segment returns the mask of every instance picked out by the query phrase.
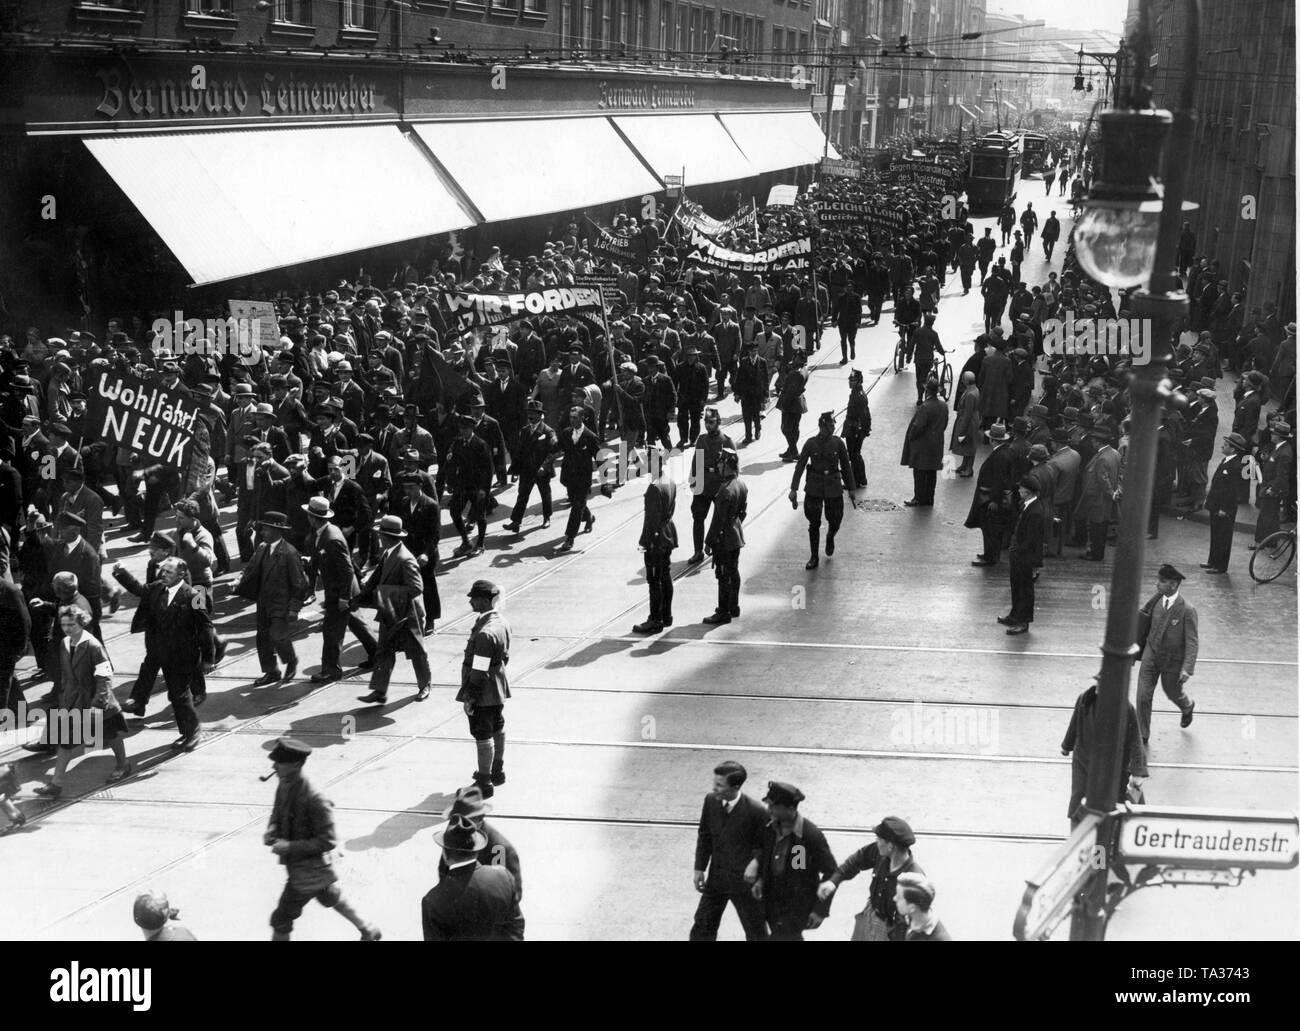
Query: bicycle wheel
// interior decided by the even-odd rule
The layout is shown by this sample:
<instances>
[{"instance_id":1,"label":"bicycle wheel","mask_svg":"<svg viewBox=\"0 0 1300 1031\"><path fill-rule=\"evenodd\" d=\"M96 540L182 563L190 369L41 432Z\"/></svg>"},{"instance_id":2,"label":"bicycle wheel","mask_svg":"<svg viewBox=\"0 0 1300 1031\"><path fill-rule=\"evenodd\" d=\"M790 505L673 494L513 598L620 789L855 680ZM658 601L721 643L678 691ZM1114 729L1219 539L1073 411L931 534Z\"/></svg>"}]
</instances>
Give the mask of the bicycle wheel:
<instances>
[{"instance_id":1,"label":"bicycle wheel","mask_svg":"<svg viewBox=\"0 0 1300 1031\"><path fill-rule=\"evenodd\" d=\"M1250 576L1260 583L1268 583L1276 579L1289 567L1295 556L1296 544L1296 536L1294 531L1276 531L1260 542L1251 556L1249 567Z\"/></svg>"},{"instance_id":2,"label":"bicycle wheel","mask_svg":"<svg viewBox=\"0 0 1300 1031\"><path fill-rule=\"evenodd\" d=\"M945 361L943 365L940 380L940 392L945 401L949 398L953 384L953 373L950 365Z\"/></svg>"},{"instance_id":3,"label":"bicycle wheel","mask_svg":"<svg viewBox=\"0 0 1300 1031\"><path fill-rule=\"evenodd\" d=\"M905 364L905 350L903 340L900 338L896 346L894 354L893 367L895 374L901 372Z\"/></svg>"}]
</instances>

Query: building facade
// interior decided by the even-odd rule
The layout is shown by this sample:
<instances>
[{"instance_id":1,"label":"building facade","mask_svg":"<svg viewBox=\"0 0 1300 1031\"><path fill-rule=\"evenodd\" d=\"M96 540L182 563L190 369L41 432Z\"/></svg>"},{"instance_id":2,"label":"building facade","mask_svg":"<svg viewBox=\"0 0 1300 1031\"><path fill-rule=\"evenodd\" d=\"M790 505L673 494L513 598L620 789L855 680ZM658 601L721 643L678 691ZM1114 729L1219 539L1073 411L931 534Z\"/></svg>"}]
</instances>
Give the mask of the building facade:
<instances>
[{"instance_id":1,"label":"building facade","mask_svg":"<svg viewBox=\"0 0 1300 1031\"><path fill-rule=\"evenodd\" d=\"M1217 260L1232 290L1244 289L1248 308L1273 300L1286 320L1295 318L1296 183L1295 170L1295 5L1274 0L1203 0L1200 33L1200 68L1195 93L1195 159L1188 168L1187 197L1201 207L1188 215L1202 253ZM1182 81L1185 24L1173 0L1154 0L1151 9L1152 51L1149 66L1155 106L1173 109Z\"/></svg>"},{"instance_id":2,"label":"building facade","mask_svg":"<svg viewBox=\"0 0 1300 1031\"><path fill-rule=\"evenodd\" d=\"M130 280L152 282L164 297L193 286L205 288L344 255L359 255L465 230L469 237L535 220L524 235L661 201L679 175L698 198L723 206L819 160L825 143L810 113L812 88L792 89L793 68L813 52L819 8L812 0L725 0L719 4L648 0L434 0L400 4L377 0L120 0L116 3L7 1L0 4L0 165L0 263L6 296L76 318L122 301Z\"/></svg>"}]
</instances>

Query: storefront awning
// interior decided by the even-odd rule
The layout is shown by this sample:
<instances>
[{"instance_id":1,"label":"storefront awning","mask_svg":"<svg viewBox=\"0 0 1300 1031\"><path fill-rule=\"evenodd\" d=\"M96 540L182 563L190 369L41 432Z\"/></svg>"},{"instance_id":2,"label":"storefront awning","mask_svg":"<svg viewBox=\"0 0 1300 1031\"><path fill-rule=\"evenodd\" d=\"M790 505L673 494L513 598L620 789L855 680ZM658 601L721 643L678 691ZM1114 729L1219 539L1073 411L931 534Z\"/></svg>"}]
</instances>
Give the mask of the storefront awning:
<instances>
[{"instance_id":1,"label":"storefront awning","mask_svg":"<svg viewBox=\"0 0 1300 1031\"><path fill-rule=\"evenodd\" d=\"M761 172L778 171L820 162L824 153L832 159L840 159L840 154L833 145L826 151L826 137L811 113L804 111L778 113L730 114L720 116L723 124L754 167Z\"/></svg>"},{"instance_id":2,"label":"storefront awning","mask_svg":"<svg viewBox=\"0 0 1300 1031\"><path fill-rule=\"evenodd\" d=\"M744 179L759 173L733 141L714 114L702 115L655 115L614 117L613 121L635 149L661 179L667 175L684 175L685 187Z\"/></svg>"},{"instance_id":3,"label":"storefront awning","mask_svg":"<svg viewBox=\"0 0 1300 1031\"><path fill-rule=\"evenodd\" d=\"M492 222L575 209L658 192L663 188L604 117L522 120L442 122L415 124L415 131L488 222Z\"/></svg>"},{"instance_id":4,"label":"storefront awning","mask_svg":"<svg viewBox=\"0 0 1300 1031\"><path fill-rule=\"evenodd\" d=\"M244 130L85 138L85 145L149 222L199 286L295 264L463 228L477 222L442 181L433 163L394 126L373 125L294 129Z\"/></svg>"}]
</instances>

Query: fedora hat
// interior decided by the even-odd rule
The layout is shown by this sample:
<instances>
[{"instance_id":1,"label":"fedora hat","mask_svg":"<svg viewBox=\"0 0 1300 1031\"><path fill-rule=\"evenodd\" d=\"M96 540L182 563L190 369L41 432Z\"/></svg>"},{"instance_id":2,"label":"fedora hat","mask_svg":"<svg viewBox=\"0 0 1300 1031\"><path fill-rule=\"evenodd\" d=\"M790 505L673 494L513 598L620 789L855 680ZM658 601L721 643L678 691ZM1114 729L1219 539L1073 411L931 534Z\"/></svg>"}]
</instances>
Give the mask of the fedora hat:
<instances>
[{"instance_id":1,"label":"fedora hat","mask_svg":"<svg viewBox=\"0 0 1300 1031\"><path fill-rule=\"evenodd\" d=\"M262 519L258 520L258 525L263 526L282 529L291 529L290 524L285 514L273 511L268 511Z\"/></svg>"},{"instance_id":2,"label":"fedora hat","mask_svg":"<svg viewBox=\"0 0 1300 1031\"><path fill-rule=\"evenodd\" d=\"M384 535L399 538L404 538L408 535L404 529L401 517L394 515L384 515L373 524L373 528Z\"/></svg>"},{"instance_id":3,"label":"fedora hat","mask_svg":"<svg viewBox=\"0 0 1300 1031\"><path fill-rule=\"evenodd\" d=\"M451 805L442 812L442 818L449 821L458 818L465 820L476 821L480 820L492 810L492 806L484 801L481 788L477 785L473 785L457 789L455 796Z\"/></svg>"},{"instance_id":4,"label":"fedora hat","mask_svg":"<svg viewBox=\"0 0 1300 1031\"><path fill-rule=\"evenodd\" d=\"M323 519L333 519L334 513L327 498L319 497L312 497L307 504L300 506L302 510L311 516Z\"/></svg>"},{"instance_id":5,"label":"fedora hat","mask_svg":"<svg viewBox=\"0 0 1300 1031\"><path fill-rule=\"evenodd\" d=\"M460 852L481 852L487 845L487 837L471 825L458 820L449 824L443 831L434 834L434 841L443 849Z\"/></svg>"}]
</instances>

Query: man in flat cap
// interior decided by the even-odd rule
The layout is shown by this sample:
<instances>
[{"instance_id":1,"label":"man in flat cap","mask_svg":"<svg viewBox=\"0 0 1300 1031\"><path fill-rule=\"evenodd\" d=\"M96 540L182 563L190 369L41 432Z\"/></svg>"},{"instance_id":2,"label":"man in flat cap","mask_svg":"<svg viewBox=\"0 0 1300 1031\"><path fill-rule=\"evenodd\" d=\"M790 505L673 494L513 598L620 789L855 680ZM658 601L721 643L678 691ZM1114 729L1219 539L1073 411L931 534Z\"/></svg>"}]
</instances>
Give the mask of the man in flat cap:
<instances>
[{"instance_id":1,"label":"man in flat cap","mask_svg":"<svg viewBox=\"0 0 1300 1031\"><path fill-rule=\"evenodd\" d=\"M305 574L299 552L285 537L291 525L283 512L269 511L257 522L263 540L256 548L235 589L235 593L256 604L256 643L262 674L252 686L262 686L295 679L298 661L292 638L292 624L311 593L311 587ZM283 676L277 663L277 658L285 665Z\"/></svg>"},{"instance_id":2,"label":"man in flat cap","mask_svg":"<svg viewBox=\"0 0 1300 1031\"><path fill-rule=\"evenodd\" d=\"M852 853L817 889L818 898L828 903L843 882L854 879L858 874L868 870L872 871L867 906L856 917L851 941L902 941L906 932L906 924L896 907L896 886L899 877L908 874L925 874L911 851L917 837L910 826L902 817L886 816L873 829L875 840Z\"/></svg>"},{"instance_id":3,"label":"man in flat cap","mask_svg":"<svg viewBox=\"0 0 1300 1031\"><path fill-rule=\"evenodd\" d=\"M478 615L468 637L461 673L461 687L456 697L463 705L476 746L478 765L473 778L484 798L492 797L495 787L506 783L503 762L505 741L504 701L511 696L506 669L508 664L511 638L510 627L497 608L500 592L495 584L486 580L476 580L468 593L470 607Z\"/></svg>"},{"instance_id":4,"label":"man in flat cap","mask_svg":"<svg viewBox=\"0 0 1300 1031\"><path fill-rule=\"evenodd\" d=\"M289 941L294 923L310 900L314 899L327 908L335 909L360 931L362 941L378 941L383 936L377 927L365 921L343 896L332 863L332 854L337 845L331 802L310 783L303 773L303 767L313 749L292 737L280 737L269 756L278 782L272 810L263 839L287 870L287 881L270 920L274 941Z\"/></svg>"},{"instance_id":5,"label":"man in flat cap","mask_svg":"<svg viewBox=\"0 0 1300 1031\"><path fill-rule=\"evenodd\" d=\"M133 904L133 922L141 930L144 941L194 941L198 940L188 928L176 922L179 917L179 911L172 907L166 895L160 892L146 892L137 896Z\"/></svg>"},{"instance_id":6,"label":"man in flat cap","mask_svg":"<svg viewBox=\"0 0 1300 1031\"><path fill-rule=\"evenodd\" d=\"M1141 648L1136 695L1138 722L1143 743L1148 742L1155 687L1158 679L1165 694L1182 712L1181 725L1184 729L1192 723L1195 704L1185 693L1184 686L1194 673L1199 649L1198 617L1196 609L1181 596L1181 588L1184 576L1171 564L1163 564L1157 572L1156 593L1139 611L1138 642Z\"/></svg>"},{"instance_id":7,"label":"man in flat cap","mask_svg":"<svg viewBox=\"0 0 1300 1031\"><path fill-rule=\"evenodd\" d=\"M819 885L836 871L837 864L822 831L797 810L805 796L798 788L788 783L771 781L763 801L767 806L769 821L764 829L759 850L757 878L752 889L753 896L761 902L769 931L769 941L803 941L803 931L818 928L830 911L830 897L819 898Z\"/></svg>"},{"instance_id":8,"label":"man in flat cap","mask_svg":"<svg viewBox=\"0 0 1300 1031\"><path fill-rule=\"evenodd\" d=\"M543 528L549 526L552 511L551 480L554 476L553 457L559 448L555 430L544 421L544 407L541 401L535 399L527 402L527 425L521 430L518 449L512 452L511 474L518 478L517 499L509 520L503 527L507 532L518 533L534 486L537 487L542 506Z\"/></svg>"},{"instance_id":9,"label":"man in flat cap","mask_svg":"<svg viewBox=\"0 0 1300 1031\"><path fill-rule=\"evenodd\" d=\"M408 535L399 516L390 514L380 518L373 526L380 538L380 553L375 567L360 594L351 599L351 607L375 607L378 613L379 634L368 694L357 699L367 704L385 704L391 675L399 649L411 660L417 679L416 701L424 701L430 696L431 673L423 639L426 625L423 579L418 562L404 544Z\"/></svg>"},{"instance_id":10,"label":"man in flat cap","mask_svg":"<svg viewBox=\"0 0 1300 1031\"><path fill-rule=\"evenodd\" d=\"M481 863L480 857L488 842L487 836L469 820L454 817L444 830L433 836L443 851L440 867L445 863L446 869L439 881L422 899L421 913L424 941L523 941L525 923L519 905L519 892L513 876L504 865Z\"/></svg>"}]
</instances>

